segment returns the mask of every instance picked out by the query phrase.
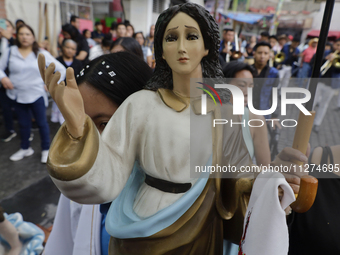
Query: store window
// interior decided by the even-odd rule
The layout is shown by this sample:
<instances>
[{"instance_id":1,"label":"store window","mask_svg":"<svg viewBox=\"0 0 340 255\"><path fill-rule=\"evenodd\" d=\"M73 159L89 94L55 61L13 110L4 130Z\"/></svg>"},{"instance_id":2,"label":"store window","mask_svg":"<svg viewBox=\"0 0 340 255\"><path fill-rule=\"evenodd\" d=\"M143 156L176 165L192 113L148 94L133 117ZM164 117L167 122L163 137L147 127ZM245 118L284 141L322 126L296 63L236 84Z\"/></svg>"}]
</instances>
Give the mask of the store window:
<instances>
[{"instance_id":1,"label":"store window","mask_svg":"<svg viewBox=\"0 0 340 255\"><path fill-rule=\"evenodd\" d=\"M165 8L165 0L153 0L153 12L156 13L161 13Z\"/></svg>"},{"instance_id":2,"label":"store window","mask_svg":"<svg viewBox=\"0 0 340 255\"><path fill-rule=\"evenodd\" d=\"M61 16L61 20L62 24L64 24L69 23L70 17L73 15L79 16L79 18L84 19L88 19L92 20L93 18L92 9L92 5L89 0L61 0L60 2Z\"/></svg>"}]
</instances>

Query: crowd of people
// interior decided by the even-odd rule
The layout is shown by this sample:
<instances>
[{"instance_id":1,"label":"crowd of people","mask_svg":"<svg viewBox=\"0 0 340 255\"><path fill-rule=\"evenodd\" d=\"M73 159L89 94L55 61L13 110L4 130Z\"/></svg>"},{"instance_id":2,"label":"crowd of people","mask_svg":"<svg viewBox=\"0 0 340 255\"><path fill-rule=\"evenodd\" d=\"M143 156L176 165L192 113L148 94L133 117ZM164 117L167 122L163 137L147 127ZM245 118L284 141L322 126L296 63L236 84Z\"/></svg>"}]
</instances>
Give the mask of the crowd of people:
<instances>
[{"instance_id":1,"label":"crowd of people","mask_svg":"<svg viewBox=\"0 0 340 255\"><path fill-rule=\"evenodd\" d=\"M150 34L145 38L142 31L135 32L132 25L127 21L123 23L113 23L110 32L106 34L103 33L103 24L96 21L94 31L85 30L79 32L79 17L72 15L69 23L63 25L58 38L58 56L55 60L49 52L49 45L45 42L38 44L32 28L22 20L17 20L14 28L10 20L6 20L7 29L0 28L1 38L1 47L0 74L1 78L0 99L4 126L1 136L2 142L9 142L20 133L21 142L20 149L9 158L13 161L18 161L35 153L29 145L33 138L32 126L39 128L41 143L41 162L46 163L50 144L48 120L46 114L46 109L48 105L48 95L41 80L36 62L39 53L44 53L47 63L55 62L62 75L61 79L65 79L65 72L68 67L72 67L77 75L92 60L102 55L122 51L130 51L145 61L151 69L155 67L153 51L154 24L150 29ZM55 103L52 103L51 122L63 123L64 119ZM19 128L15 129L14 119L18 120ZM31 86L27 85L28 80Z\"/></svg>"},{"instance_id":2,"label":"crowd of people","mask_svg":"<svg viewBox=\"0 0 340 255\"><path fill-rule=\"evenodd\" d=\"M80 141L86 131L86 144L91 143L92 135L100 141L90 149L98 149L98 156L90 157L86 152L80 155L94 164L89 171L103 171L118 166L122 181L116 183L112 189L115 196L104 193L92 197L84 191L84 197L73 199L80 203L90 198L96 206L72 203L63 194L60 199L54 229L45 250L45 254L108 254L110 237L118 231L117 219L113 217L109 234L105 229L106 219L112 200L120 194L132 196L122 182L133 187L135 180L129 181L131 176L137 178L142 166L150 170L145 178L148 185L138 186L142 192L135 195L137 199L130 202L135 214L143 220L172 206L192 185L215 188L214 183L201 181L176 184L169 176L167 166L179 169L187 164L187 148L182 144L188 140L184 133L170 128L176 120L184 125L186 120L182 115L188 106L187 91L181 87L183 81L187 81L188 76L177 63L188 59L174 60L173 53L170 43L179 40L195 41L195 49L190 54L197 65L188 71L203 78L215 76L227 79L228 83L237 86L244 94L245 115L232 117L240 121L259 120L267 124L258 129L245 124L241 131L244 143L234 137L234 145L240 149L245 144L249 159L258 165L268 166L278 153L276 133L281 129L279 111L263 116L257 116L248 110L248 88L253 88L252 103L256 110L269 110L272 104L272 89L292 86L307 87L315 56L318 41L316 37L301 45L299 36L273 35L263 32L258 36L235 36L235 30L227 28L222 30L221 40L218 46L212 42L217 38L208 38L207 33L216 34L218 30L203 31L204 21L196 21L188 16L193 7L189 5L188 12L163 17L167 22L157 23L164 36L164 40L155 45L155 25L151 26L147 37L140 31L135 31L133 25L128 22L112 24L110 32L105 34L102 22L96 22L94 31L79 31L79 17L72 16L69 23L63 25L58 38L59 57L54 58L49 52L47 46L36 41L33 29L22 20L16 20L16 27L6 19L7 29L1 29L0 88L0 101L3 117L3 142L9 142L20 133L20 149L9 158L13 161L19 161L35 153L29 145L33 138L31 130L33 125L38 126L41 143L41 162L46 164L50 148L49 127L46 111L48 104L48 91L56 102L52 103L51 122L65 123L65 134L58 133L60 141ZM330 101L339 87L336 79L322 79L318 85L315 103L317 111L313 129L317 134ZM340 46L340 38L325 51L324 62L331 63L322 74L322 78L340 78L340 72L335 63ZM209 199L218 201L210 188L197 208L207 206L209 210L192 213L193 222L199 221L201 216L218 218L214 204L204 205ZM117 242L110 245L117 253L130 249L139 249L129 243L131 233L118 234ZM185 238L171 243L180 251L200 250L196 237L186 243ZM163 189L168 185L176 188L183 184L190 186L184 191L170 192ZM65 176L50 175L60 183L76 179ZM237 246L229 243L228 254L238 254ZM217 248L204 239L204 245L212 251ZM75 128L75 121L85 123L81 131ZM55 169L65 164L52 158ZM184 237L185 229L192 225L185 225L177 231ZM199 161L210 162L207 151ZM139 236L138 245L145 248L143 236ZM186 53L183 45L178 42L178 51ZM209 230L211 236L218 227L217 223ZM179 224L172 216L166 218L173 224ZM126 155L127 147L132 148L134 155ZM115 211L119 216L126 217L126 211ZM43 54L44 64L40 61L38 66L38 54ZM162 128L172 133L165 135L158 131ZM119 160L113 160L109 153L116 153ZM291 77L301 78L295 84L291 83ZM190 24L187 28L182 27L183 19ZM164 144L171 144L164 151L160 145ZM165 179L163 188L156 183ZM101 161L106 167L100 167L95 161ZM150 227L140 232L155 231ZM156 200L159 205L156 209L152 206ZM176 213L181 214L184 209L180 207ZM174 161L170 155L183 160ZM158 168L164 166L165 172L160 172ZM62 185L61 190L67 193L73 188L64 190ZM17 130L14 122L15 118L19 125ZM121 198L113 204L123 203ZM122 110L115 113L122 103ZM109 121L113 115L117 121ZM98 138L97 131L104 136ZM340 110L340 96L337 104ZM57 96L64 93L63 99ZM71 191L69 197L76 195ZM178 178L187 178L179 174ZM151 248L160 249L159 245ZM170 23L173 28L167 29ZM135 165L138 160L141 166ZM71 235L75 238L64 238ZM120 210L126 205L121 204ZM268 133L271 138L268 143ZM80 167L76 164L70 167ZM192 206L197 206L195 200Z\"/></svg>"},{"instance_id":3,"label":"crowd of people","mask_svg":"<svg viewBox=\"0 0 340 255\"><path fill-rule=\"evenodd\" d=\"M253 103L255 108L261 110L269 109L271 105L271 88L276 87L280 88L289 86L290 78L295 77L300 78L293 86L307 87L319 38L310 39L304 44L300 44L299 36L284 35L270 35L266 32L262 32L259 36L244 37L241 33L239 40L233 29L226 28L222 30L219 60L223 68L228 62L227 69L241 61L250 65L254 70L253 74L254 78L262 78L261 82L254 85ZM112 23L109 33L104 34L103 24L99 21L95 22L93 32L86 29L79 31L79 18L73 15L68 23L63 25L58 38L58 51L60 56L56 58L65 68L72 67L77 75L88 62L102 55L120 51L130 51L143 58L146 63L153 69L155 68L154 43L154 24L150 28L150 32L146 38L141 30L135 32L132 24L127 21L123 23ZM48 130L46 119L43 125L35 114L33 110L28 110L32 121L22 120L22 115L16 103L27 104L34 103L36 98L27 101L17 98L13 91L19 91L19 87L12 88L7 77L11 77L15 80L14 73L9 72L6 76L2 76L1 101L5 130L1 138L6 143L17 135L13 123L13 116L17 117L19 121L21 140L21 149L11 157L11 160L19 160L34 153L29 144L29 140L33 140L33 134L30 130L30 125L37 125L41 128L42 148L42 162L46 161L49 145L46 136ZM338 88L338 83L333 78L340 77L340 70L333 65L322 74L323 79L319 84L315 104L318 108L313 130L317 133L331 99ZM21 48L19 35L9 20L7 20L7 30L1 29L1 35L2 71L6 72L13 68L11 62L16 60L9 54L11 46ZM332 44L328 42L324 60L331 62L337 59L337 54L340 47L340 38ZM45 44L38 45L34 37L33 30L29 28L33 37L32 41L28 47L37 55L39 51L48 50ZM278 115L276 111L270 116L264 116L268 119L275 119L274 124L269 130L273 138L281 127L278 121ZM51 121L62 124L64 120L55 103L53 103ZM16 29L25 25L24 20L17 20ZM276 145L271 148L273 158L277 152ZM340 95L339 97L337 110L340 109Z\"/></svg>"},{"instance_id":4,"label":"crowd of people","mask_svg":"<svg viewBox=\"0 0 340 255\"><path fill-rule=\"evenodd\" d=\"M247 63L255 69L255 78L260 78L254 88L253 102L255 109L266 110L270 108L271 104L271 91L273 87L282 88L292 86L307 88L310 81L318 43L318 38L306 38L305 42L301 44L301 38L297 35L293 36L284 34L278 35L271 35L267 32L262 32L259 37L251 36L246 41L246 37L241 35L239 39L234 30L229 28L223 30L220 47L220 62L222 66L227 65L234 65L235 61L239 61ZM326 42L323 60L323 67L320 73L320 80L318 84L313 108L317 109L313 129L315 133L319 132L321 124L328 108L330 102L334 95L337 95L340 85L339 81L340 73L339 62L340 38L336 39L337 40ZM335 111L340 111L340 94L337 100ZM279 116L274 111L272 118L276 118ZM280 128L280 124L275 122L276 126ZM267 120L270 117L266 116ZM294 77L297 79L290 79Z\"/></svg>"}]
</instances>

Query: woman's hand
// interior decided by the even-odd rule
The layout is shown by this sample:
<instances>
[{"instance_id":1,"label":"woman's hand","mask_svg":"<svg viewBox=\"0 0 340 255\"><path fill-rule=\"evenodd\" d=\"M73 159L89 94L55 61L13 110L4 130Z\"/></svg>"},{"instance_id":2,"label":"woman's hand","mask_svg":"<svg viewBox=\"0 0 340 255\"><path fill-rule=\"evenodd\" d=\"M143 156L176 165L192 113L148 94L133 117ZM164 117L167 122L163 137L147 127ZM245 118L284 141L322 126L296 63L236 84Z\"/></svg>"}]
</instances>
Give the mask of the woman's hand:
<instances>
[{"instance_id":1,"label":"woman's hand","mask_svg":"<svg viewBox=\"0 0 340 255\"><path fill-rule=\"evenodd\" d=\"M83 100L78 88L74 75L74 71L73 68L68 68L66 71L66 79L67 87L63 81L58 84L58 80L60 79L60 73L58 72L54 73L55 68L55 64L53 63L50 64L46 70L45 67L45 58L43 54L39 54L38 59L38 63L41 76L45 83L47 87L50 94L56 103L65 120L67 129L71 136L75 138L81 137L83 135L85 119L86 117L85 113Z\"/></svg>"},{"instance_id":2,"label":"woman's hand","mask_svg":"<svg viewBox=\"0 0 340 255\"><path fill-rule=\"evenodd\" d=\"M2 28L0 28L0 29L1 36L5 37L8 41L9 40L12 38L13 34L9 31Z\"/></svg>"},{"instance_id":3,"label":"woman's hand","mask_svg":"<svg viewBox=\"0 0 340 255\"><path fill-rule=\"evenodd\" d=\"M5 77L1 79L1 83L4 88L7 89L11 90L15 88L14 87L12 83L8 77Z\"/></svg>"}]
</instances>

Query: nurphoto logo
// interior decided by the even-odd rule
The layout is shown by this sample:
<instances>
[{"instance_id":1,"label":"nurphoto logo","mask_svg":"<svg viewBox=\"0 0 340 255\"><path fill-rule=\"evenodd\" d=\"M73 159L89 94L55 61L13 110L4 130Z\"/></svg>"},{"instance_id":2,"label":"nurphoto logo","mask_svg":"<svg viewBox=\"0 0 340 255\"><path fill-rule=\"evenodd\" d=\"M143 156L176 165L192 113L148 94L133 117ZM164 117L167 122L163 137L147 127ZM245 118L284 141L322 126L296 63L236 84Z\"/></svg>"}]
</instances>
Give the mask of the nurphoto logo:
<instances>
[{"instance_id":1,"label":"nurphoto logo","mask_svg":"<svg viewBox=\"0 0 340 255\"><path fill-rule=\"evenodd\" d=\"M231 92L233 99L233 115L244 115L244 97L243 93L241 89L234 85L228 84L215 84L214 88L206 83L197 82L207 88L196 87L202 90L207 93L201 95L201 114L206 116L207 112L207 96L208 94L217 106L216 98L212 95L214 94L222 106L222 101L220 97L215 89L227 89ZM287 105L294 105L305 115L311 115L311 113L305 108L303 104L309 101L311 97L310 91L304 88L286 87L281 89L281 115L286 117L287 111ZM250 112L256 115L260 115L264 116L273 114L278 106L278 88L272 88L272 104L270 108L265 110L255 109L253 103L253 88L247 88L248 96L247 105ZM231 125L236 124L246 125L245 121L241 122L234 123L225 119L214 119L214 126L220 124L225 124L230 123ZM283 119L280 124L285 127L294 127L297 125L297 121L293 119ZM248 121L248 126L253 127L262 127L265 123L260 119L253 119ZM305 95L300 98L296 98L292 99L287 98L288 93L299 93ZM274 121L280 121L279 119L267 119L268 122L272 122L272 126L274 125ZM260 125L252 125L253 122L260 122ZM293 125L288 125L287 122L293 122ZM208 90L206 89L210 89L213 93L213 94Z\"/></svg>"}]
</instances>

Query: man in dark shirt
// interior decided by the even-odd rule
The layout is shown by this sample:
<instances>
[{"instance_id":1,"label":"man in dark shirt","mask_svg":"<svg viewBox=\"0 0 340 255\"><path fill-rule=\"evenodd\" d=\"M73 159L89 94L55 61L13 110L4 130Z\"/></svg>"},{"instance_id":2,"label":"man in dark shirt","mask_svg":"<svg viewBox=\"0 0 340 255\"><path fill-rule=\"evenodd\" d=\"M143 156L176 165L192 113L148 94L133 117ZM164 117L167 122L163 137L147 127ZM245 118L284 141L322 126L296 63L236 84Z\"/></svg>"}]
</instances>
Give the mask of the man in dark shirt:
<instances>
[{"instance_id":1,"label":"man in dark shirt","mask_svg":"<svg viewBox=\"0 0 340 255\"><path fill-rule=\"evenodd\" d=\"M269 67L268 62L270 57L271 45L266 42L260 42L255 45L254 50L254 62L253 66L256 70L257 74L254 84L253 95L253 104L255 109L262 110L267 110L271 108L272 90L273 88L278 86L279 81L279 77L277 69L273 67ZM267 119L274 119L278 117L277 110L273 114L264 116ZM274 121L274 129L276 127L281 128L279 121Z\"/></svg>"},{"instance_id":2,"label":"man in dark shirt","mask_svg":"<svg viewBox=\"0 0 340 255\"><path fill-rule=\"evenodd\" d=\"M105 34L103 32L103 26L100 21L96 21L98 22L95 22L95 29L91 34L91 38L99 44L101 43L103 38L104 38Z\"/></svg>"},{"instance_id":3,"label":"man in dark shirt","mask_svg":"<svg viewBox=\"0 0 340 255\"><path fill-rule=\"evenodd\" d=\"M79 31L80 25L80 21L78 16L74 15L72 15L70 19L70 24L73 26Z\"/></svg>"},{"instance_id":4,"label":"man in dark shirt","mask_svg":"<svg viewBox=\"0 0 340 255\"><path fill-rule=\"evenodd\" d=\"M223 38L220 44L220 48L219 50L220 54L225 62L228 62L232 60L232 51L235 51L235 43L233 42L234 40L235 33L233 29L227 29L227 28L223 30L223 34L222 36Z\"/></svg>"},{"instance_id":5,"label":"man in dark shirt","mask_svg":"<svg viewBox=\"0 0 340 255\"><path fill-rule=\"evenodd\" d=\"M284 45L281 51L285 56L285 58L281 65L278 65L280 80L281 78L281 87L288 87L291 76L296 74L299 69L299 65L297 63L299 56L300 51L297 47L299 46L300 42L300 38L296 37L295 36L290 44L288 43Z\"/></svg>"},{"instance_id":6,"label":"man in dark shirt","mask_svg":"<svg viewBox=\"0 0 340 255\"><path fill-rule=\"evenodd\" d=\"M271 49L271 45L267 42L260 42L255 45L254 50L254 62L253 67L255 68L257 75L254 80L253 97L253 105L255 109L262 110L269 110L272 106L272 92L274 87L278 87L279 81L279 76L278 71L275 67L271 67L267 64L270 57ZM281 125L278 116L279 116L278 111L279 107L276 107L276 110L270 115L263 116L267 119L265 120L270 120L267 124L269 135L270 133L270 144L271 158L274 158L278 153L278 145L279 129L281 129Z\"/></svg>"},{"instance_id":7,"label":"man in dark shirt","mask_svg":"<svg viewBox=\"0 0 340 255\"><path fill-rule=\"evenodd\" d=\"M259 42L267 42L269 43L270 36L268 32L266 31L262 32L261 31Z\"/></svg>"},{"instance_id":8,"label":"man in dark shirt","mask_svg":"<svg viewBox=\"0 0 340 255\"><path fill-rule=\"evenodd\" d=\"M336 92L340 86L340 69L332 65L321 77L318 83L315 96L314 107L318 104L318 108L316 110L316 115L315 115L313 131L318 133L324 117L327 111L330 102ZM334 42L332 51L326 51L324 55L324 61L329 60L331 64L333 60L339 56L340 48L340 38ZM312 64L315 60L315 54L311 61ZM339 101L338 99L338 106L340 106Z\"/></svg>"}]
</instances>

